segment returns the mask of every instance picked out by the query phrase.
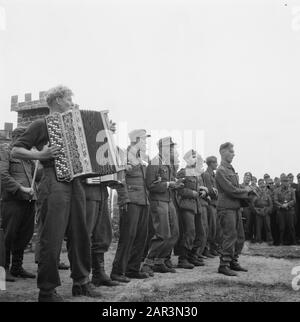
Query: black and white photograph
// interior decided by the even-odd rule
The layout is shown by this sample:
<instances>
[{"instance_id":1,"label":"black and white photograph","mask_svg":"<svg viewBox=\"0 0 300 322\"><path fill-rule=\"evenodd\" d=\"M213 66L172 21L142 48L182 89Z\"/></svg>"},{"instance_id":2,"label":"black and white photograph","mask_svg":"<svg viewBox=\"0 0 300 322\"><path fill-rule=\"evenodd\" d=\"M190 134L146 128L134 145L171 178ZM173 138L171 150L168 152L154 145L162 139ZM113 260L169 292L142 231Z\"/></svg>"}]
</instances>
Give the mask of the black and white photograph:
<instances>
[{"instance_id":1,"label":"black and white photograph","mask_svg":"<svg viewBox=\"0 0 300 322\"><path fill-rule=\"evenodd\" d=\"M300 302L300 153L298 140L300 115L300 0L0 0L0 303L56 302L83 303L96 309L98 319L115 318L133 319L148 318L200 318L203 303Z\"/></svg>"}]
</instances>

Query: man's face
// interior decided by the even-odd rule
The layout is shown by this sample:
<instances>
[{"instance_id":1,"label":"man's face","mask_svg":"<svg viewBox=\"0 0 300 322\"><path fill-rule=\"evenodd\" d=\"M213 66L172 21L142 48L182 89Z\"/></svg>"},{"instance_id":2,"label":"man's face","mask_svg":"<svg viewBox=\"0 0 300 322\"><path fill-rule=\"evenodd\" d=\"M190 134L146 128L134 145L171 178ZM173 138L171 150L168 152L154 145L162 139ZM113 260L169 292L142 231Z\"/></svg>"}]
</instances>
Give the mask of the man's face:
<instances>
[{"instance_id":1,"label":"man's face","mask_svg":"<svg viewBox=\"0 0 300 322\"><path fill-rule=\"evenodd\" d=\"M297 180L298 184L300 184L300 176L296 178L298 179Z\"/></svg>"},{"instance_id":2,"label":"man's face","mask_svg":"<svg viewBox=\"0 0 300 322\"><path fill-rule=\"evenodd\" d=\"M257 184L257 179L255 178L256 179L252 179L252 184L255 185Z\"/></svg>"},{"instance_id":3,"label":"man's face","mask_svg":"<svg viewBox=\"0 0 300 322\"><path fill-rule=\"evenodd\" d=\"M171 164L179 164L179 154L175 145L170 145L172 146L163 146L162 149L162 155L163 157L166 161L167 162Z\"/></svg>"},{"instance_id":4,"label":"man's face","mask_svg":"<svg viewBox=\"0 0 300 322\"><path fill-rule=\"evenodd\" d=\"M281 183L284 187L288 187L289 185L289 179L283 179L282 178Z\"/></svg>"},{"instance_id":5,"label":"man's face","mask_svg":"<svg viewBox=\"0 0 300 322\"><path fill-rule=\"evenodd\" d=\"M251 177L249 175L245 175L244 178L244 183L246 184L250 184L251 180Z\"/></svg>"},{"instance_id":6,"label":"man's face","mask_svg":"<svg viewBox=\"0 0 300 322\"><path fill-rule=\"evenodd\" d=\"M229 147L231 148L225 149L222 151L222 156L223 160L224 160L229 163L232 163L233 159L235 155L233 147Z\"/></svg>"},{"instance_id":7,"label":"man's face","mask_svg":"<svg viewBox=\"0 0 300 322\"><path fill-rule=\"evenodd\" d=\"M72 98L72 96L70 95L66 95L65 97L61 98L57 98L56 102L60 113L63 113L68 111L75 106L74 105Z\"/></svg>"},{"instance_id":8,"label":"man's face","mask_svg":"<svg viewBox=\"0 0 300 322\"><path fill-rule=\"evenodd\" d=\"M262 180L261 179L258 183L259 188L261 189L265 188L265 182Z\"/></svg>"},{"instance_id":9,"label":"man's face","mask_svg":"<svg viewBox=\"0 0 300 322\"><path fill-rule=\"evenodd\" d=\"M280 179L274 179L274 184L276 187L280 186Z\"/></svg>"},{"instance_id":10,"label":"man's face","mask_svg":"<svg viewBox=\"0 0 300 322\"><path fill-rule=\"evenodd\" d=\"M212 163L211 161L210 166L212 170L216 170L218 167L218 162L216 161L213 162Z\"/></svg>"},{"instance_id":11,"label":"man's face","mask_svg":"<svg viewBox=\"0 0 300 322\"><path fill-rule=\"evenodd\" d=\"M147 139L146 137L142 137L139 139L139 143L138 141L137 146L140 150L140 151L145 153L147 149Z\"/></svg>"},{"instance_id":12,"label":"man's face","mask_svg":"<svg viewBox=\"0 0 300 322\"><path fill-rule=\"evenodd\" d=\"M294 181L294 178L291 174L290 176L288 176L289 182L291 185Z\"/></svg>"},{"instance_id":13,"label":"man's face","mask_svg":"<svg viewBox=\"0 0 300 322\"><path fill-rule=\"evenodd\" d=\"M194 154L193 154L187 159L186 160L187 166L192 167L196 166L197 160L197 156Z\"/></svg>"}]
</instances>

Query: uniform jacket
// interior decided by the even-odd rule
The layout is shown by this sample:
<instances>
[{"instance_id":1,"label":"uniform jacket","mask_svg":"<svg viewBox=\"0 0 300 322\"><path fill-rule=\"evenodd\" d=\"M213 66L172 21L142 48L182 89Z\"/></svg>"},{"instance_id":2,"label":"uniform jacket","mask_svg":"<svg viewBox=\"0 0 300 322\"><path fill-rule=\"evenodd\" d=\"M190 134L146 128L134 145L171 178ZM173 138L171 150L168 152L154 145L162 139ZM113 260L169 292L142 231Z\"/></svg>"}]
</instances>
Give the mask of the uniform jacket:
<instances>
[{"instance_id":1,"label":"uniform jacket","mask_svg":"<svg viewBox=\"0 0 300 322\"><path fill-rule=\"evenodd\" d=\"M127 203L131 203L139 205L149 205L149 194L146 183L146 179L147 163L140 158L139 154L132 154L129 146L128 151L127 164L127 169L125 172L125 182L121 185L117 187L118 197L118 204L121 206Z\"/></svg>"},{"instance_id":2,"label":"uniform jacket","mask_svg":"<svg viewBox=\"0 0 300 322\"><path fill-rule=\"evenodd\" d=\"M29 194L25 194L20 191L21 186L25 187L30 188L32 184L34 170L35 166L34 162L30 161L24 161L17 159L12 158L10 153L11 151L11 147L0 150L0 168L2 188L2 200L12 200L16 199L21 200L30 200ZM36 201L36 195L31 199Z\"/></svg>"},{"instance_id":3,"label":"uniform jacket","mask_svg":"<svg viewBox=\"0 0 300 322\"><path fill-rule=\"evenodd\" d=\"M211 198L210 204L216 206L218 197L216 193L214 192L213 188L217 189L216 178L215 172L208 168L207 169L203 174L202 176L203 178L204 184L208 189L210 198Z\"/></svg>"},{"instance_id":4,"label":"uniform jacket","mask_svg":"<svg viewBox=\"0 0 300 322\"><path fill-rule=\"evenodd\" d=\"M280 209L284 203L288 203L288 208L292 208L294 207L296 202L295 191L293 188L289 187L286 188L282 186L275 190L274 198L275 204L275 205Z\"/></svg>"},{"instance_id":5,"label":"uniform jacket","mask_svg":"<svg viewBox=\"0 0 300 322\"><path fill-rule=\"evenodd\" d=\"M222 161L216 173L216 179L217 187L219 194L218 202L217 203L217 207L221 209L231 209L235 210L241 208L242 204L241 203L242 200L248 200L248 193L246 189L240 187L238 176L234 170L234 168L228 162Z\"/></svg>"},{"instance_id":6,"label":"uniform jacket","mask_svg":"<svg viewBox=\"0 0 300 322\"><path fill-rule=\"evenodd\" d=\"M164 162L160 156L156 156L150 163L147 169L146 176L146 183L149 190L150 195L150 200L157 201L163 201L168 202L173 201L174 196L174 192L168 187L168 182L175 181L177 169L175 165L169 165Z\"/></svg>"},{"instance_id":7,"label":"uniform jacket","mask_svg":"<svg viewBox=\"0 0 300 322\"><path fill-rule=\"evenodd\" d=\"M178 179L183 181L184 187L177 190L178 196L178 204L180 209L192 211L196 214L201 212L202 207L207 207L208 205L207 200L199 197L195 197L194 192L199 192L201 186L204 186L204 181L200 174L197 176L192 176L187 173L186 168L179 170L177 177Z\"/></svg>"},{"instance_id":8,"label":"uniform jacket","mask_svg":"<svg viewBox=\"0 0 300 322\"><path fill-rule=\"evenodd\" d=\"M268 190L264 189L259 189L258 192L259 196L254 196L253 201L253 206L256 214L261 216L270 215L272 211L273 207L273 204L272 199Z\"/></svg>"}]
</instances>

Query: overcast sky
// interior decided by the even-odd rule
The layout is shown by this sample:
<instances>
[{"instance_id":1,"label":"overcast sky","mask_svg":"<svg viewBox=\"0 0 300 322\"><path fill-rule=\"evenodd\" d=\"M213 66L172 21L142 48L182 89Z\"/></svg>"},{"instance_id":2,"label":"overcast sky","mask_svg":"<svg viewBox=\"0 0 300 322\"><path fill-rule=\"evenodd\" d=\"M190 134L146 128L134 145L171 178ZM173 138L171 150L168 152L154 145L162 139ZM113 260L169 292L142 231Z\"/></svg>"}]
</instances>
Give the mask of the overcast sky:
<instances>
[{"instance_id":1,"label":"overcast sky","mask_svg":"<svg viewBox=\"0 0 300 322\"><path fill-rule=\"evenodd\" d=\"M178 141L183 130L190 131L194 137L201 133L197 148L205 155L218 155L219 144L232 140L236 149L235 169L241 174L249 170L259 177L268 172L274 176L284 172L300 173L300 153L298 139L300 117L300 1L264 0L179 0L94 1L54 0L9 0L0 2L0 106L1 112L0 129L6 121L16 121L16 113L10 113L10 96L18 94L23 101L24 92L33 92L33 98L37 97L38 92L58 84L64 84L72 88L75 94L74 101L83 108L98 109L109 109L111 118L127 129L144 128L153 133L155 139L168 131L179 134ZM182 151L191 148L186 143Z\"/></svg>"}]
</instances>

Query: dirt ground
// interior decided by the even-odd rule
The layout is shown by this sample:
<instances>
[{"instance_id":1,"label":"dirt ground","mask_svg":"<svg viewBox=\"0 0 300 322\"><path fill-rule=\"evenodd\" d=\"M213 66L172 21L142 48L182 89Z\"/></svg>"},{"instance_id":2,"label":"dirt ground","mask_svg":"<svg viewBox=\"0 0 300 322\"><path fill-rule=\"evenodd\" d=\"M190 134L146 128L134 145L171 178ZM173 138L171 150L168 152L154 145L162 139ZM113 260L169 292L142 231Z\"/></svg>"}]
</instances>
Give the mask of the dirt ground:
<instances>
[{"instance_id":1,"label":"dirt ground","mask_svg":"<svg viewBox=\"0 0 300 322\"><path fill-rule=\"evenodd\" d=\"M292 287L292 281L294 277L291 272L293 268L300 265L300 246L271 247L266 245L246 244L240 260L241 264L249 269L249 273L240 273L238 277L226 277L217 273L218 258L206 260L206 266L189 270L178 269L178 274L156 274L154 278L141 281L135 280L128 284L112 288L104 287L100 288L103 295L102 301L121 302L159 301L170 302L176 301L181 302L257 302L300 302L300 291L294 291ZM35 281L19 279L16 283L7 283L7 291L0 291L0 302L36 301L38 294ZM94 300L87 298L74 299L71 295L71 283L68 272L61 271L62 286L58 290L60 294L64 296L66 301L72 302L76 301L85 302ZM26 254L24 267L31 271L36 271L36 266L33 262L33 253ZM107 271L110 272L111 265L115 251L115 243L111 250L106 256ZM64 252L62 259L67 263L67 257ZM174 264L178 260L174 258Z\"/></svg>"}]
</instances>

